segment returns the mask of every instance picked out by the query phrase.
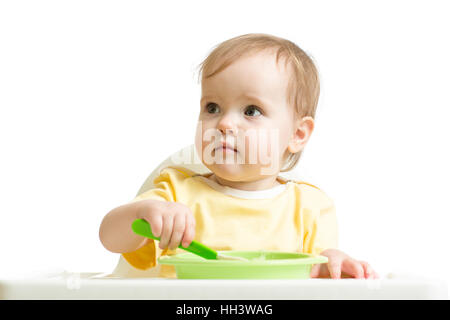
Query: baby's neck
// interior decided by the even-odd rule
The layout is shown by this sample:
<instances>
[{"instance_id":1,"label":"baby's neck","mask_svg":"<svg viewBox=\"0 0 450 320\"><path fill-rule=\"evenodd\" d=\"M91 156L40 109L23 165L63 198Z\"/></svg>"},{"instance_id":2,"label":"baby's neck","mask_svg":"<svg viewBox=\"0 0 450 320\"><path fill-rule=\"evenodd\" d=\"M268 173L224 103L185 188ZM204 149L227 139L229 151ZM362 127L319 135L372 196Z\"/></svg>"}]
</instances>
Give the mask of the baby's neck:
<instances>
[{"instance_id":1,"label":"baby's neck","mask_svg":"<svg viewBox=\"0 0 450 320\"><path fill-rule=\"evenodd\" d=\"M258 180L252 181L230 181L217 177L214 173L208 177L208 178L220 184L221 185L236 189L248 191L255 191L269 189L281 184L277 179L278 175L270 176Z\"/></svg>"}]
</instances>

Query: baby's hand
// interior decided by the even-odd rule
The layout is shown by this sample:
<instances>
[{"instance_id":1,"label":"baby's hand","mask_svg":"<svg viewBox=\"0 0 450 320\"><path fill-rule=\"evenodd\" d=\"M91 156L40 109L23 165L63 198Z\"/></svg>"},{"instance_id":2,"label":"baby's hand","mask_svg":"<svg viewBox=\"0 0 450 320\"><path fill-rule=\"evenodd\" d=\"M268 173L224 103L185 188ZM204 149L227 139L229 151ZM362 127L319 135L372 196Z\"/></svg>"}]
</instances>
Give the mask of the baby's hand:
<instances>
[{"instance_id":1,"label":"baby's hand","mask_svg":"<svg viewBox=\"0 0 450 320\"><path fill-rule=\"evenodd\" d=\"M160 237L159 246L162 250L167 247L172 250L177 248L182 243L183 247L188 247L194 238L195 232L195 219L189 207L181 203L164 201L148 200L142 200L145 201L143 208L138 214L138 219L145 219L150 225L153 233L156 237Z\"/></svg>"},{"instance_id":2,"label":"baby's hand","mask_svg":"<svg viewBox=\"0 0 450 320\"><path fill-rule=\"evenodd\" d=\"M363 261L358 261L352 258L343 252L336 249L327 249L320 254L328 258L328 264L318 264L313 266L310 276L313 278L330 278L336 279L343 278L347 278L351 277L360 279L363 278L370 279L379 278L378 274L373 270L367 262Z\"/></svg>"}]
</instances>

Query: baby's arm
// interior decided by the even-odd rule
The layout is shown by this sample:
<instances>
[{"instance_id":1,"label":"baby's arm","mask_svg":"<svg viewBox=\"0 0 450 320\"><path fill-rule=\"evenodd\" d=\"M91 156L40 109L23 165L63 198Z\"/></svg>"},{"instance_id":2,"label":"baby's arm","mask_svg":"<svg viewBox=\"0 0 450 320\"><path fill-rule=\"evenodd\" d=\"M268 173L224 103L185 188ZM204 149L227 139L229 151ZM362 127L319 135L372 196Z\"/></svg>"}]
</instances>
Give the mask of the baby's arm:
<instances>
[{"instance_id":1,"label":"baby's arm","mask_svg":"<svg viewBox=\"0 0 450 320\"><path fill-rule=\"evenodd\" d=\"M147 238L137 235L132 231L131 226L132 222L136 219L144 219L150 223L154 235L161 238L159 246L162 250L168 246L171 249L175 249L182 240L183 246L187 247L194 238L195 230L195 222L191 210L186 206L180 203L149 199L124 204L110 211L104 218L101 224L99 232L100 241L107 250L116 253L122 253L135 251L141 247L147 242Z\"/></svg>"},{"instance_id":2,"label":"baby's arm","mask_svg":"<svg viewBox=\"0 0 450 320\"><path fill-rule=\"evenodd\" d=\"M314 199L318 202L310 202L311 209L308 211L317 213L310 220L306 220L309 228L305 238L305 245L306 251L314 255L319 254L328 258L328 263L313 265L311 272L311 278L331 278L335 279L352 277L355 278L378 278L378 275L367 262L354 259L342 251L338 250L338 233L336 213L334 202L323 192L318 193L317 189L305 189L305 191L316 192L309 199Z\"/></svg>"}]
</instances>

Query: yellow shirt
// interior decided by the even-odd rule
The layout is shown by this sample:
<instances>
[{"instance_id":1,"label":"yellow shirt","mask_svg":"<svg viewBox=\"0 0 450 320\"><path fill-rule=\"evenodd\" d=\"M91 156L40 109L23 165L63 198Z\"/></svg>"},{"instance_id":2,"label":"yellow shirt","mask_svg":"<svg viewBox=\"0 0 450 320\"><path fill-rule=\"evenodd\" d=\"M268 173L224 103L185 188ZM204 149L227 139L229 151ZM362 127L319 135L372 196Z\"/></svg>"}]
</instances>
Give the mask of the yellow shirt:
<instances>
[{"instance_id":1,"label":"yellow shirt","mask_svg":"<svg viewBox=\"0 0 450 320\"><path fill-rule=\"evenodd\" d=\"M172 166L164 168L153 182L155 187L135 197L131 202L150 199L183 203L190 208L196 221L195 240L200 242L216 250L262 250L300 252L316 255L329 248L337 248L337 223L333 201L322 191L316 187L305 182L287 181L280 177L278 180L281 184L271 189L258 191L245 191L223 186L186 168L179 166ZM161 250L154 240L148 239L144 246L133 252L123 253L114 274L126 277L161 277L176 278L174 267L169 265L159 265L156 260L163 255L187 252L181 249L171 250Z\"/></svg>"}]
</instances>

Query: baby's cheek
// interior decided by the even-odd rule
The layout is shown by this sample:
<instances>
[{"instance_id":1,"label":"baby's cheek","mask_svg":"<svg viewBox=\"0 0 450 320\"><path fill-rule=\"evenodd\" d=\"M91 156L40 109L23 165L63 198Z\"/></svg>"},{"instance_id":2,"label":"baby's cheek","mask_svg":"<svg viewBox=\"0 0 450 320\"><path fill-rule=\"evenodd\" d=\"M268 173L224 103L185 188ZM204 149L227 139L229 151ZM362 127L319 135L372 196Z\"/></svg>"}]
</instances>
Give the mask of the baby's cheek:
<instances>
[{"instance_id":1,"label":"baby's cheek","mask_svg":"<svg viewBox=\"0 0 450 320\"><path fill-rule=\"evenodd\" d=\"M262 130L255 131L251 133L247 132L245 136L245 157L246 163L251 164L266 164L271 159L277 159L279 156L279 141L278 134L276 131L265 129L260 129Z\"/></svg>"},{"instance_id":2,"label":"baby's cheek","mask_svg":"<svg viewBox=\"0 0 450 320\"><path fill-rule=\"evenodd\" d=\"M241 158L243 155L245 158L245 163L248 164L256 164L259 162L258 155L258 144L259 144L258 140L257 133L254 132L250 133L247 132L244 138L245 139L240 138L239 143L238 150L244 150L246 154L240 154Z\"/></svg>"},{"instance_id":3,"label":"baby's cheek","mask_svg":"<svg viewBox=\"0 0 450 320\"><path fill-rule=\"evenodd\" d=\"M262 154L272 157L278 156L278 155L280 148L279 130L277 129L272 129L274 128L265 130L259 138L258 144L259 144Z\"/></svg>"},{"instance_id":4,"label":"baby's cheek","mask_svg":"<svg viewBox=\"0 0 450 320\"><path fill-rule=\"evenodd\" d=\"M202 154L201 153L203 149L203 130L202 123L200 120L197 124L195 135L195 147L198 154Z\"/></svg>"},{"instance_id":5,"label":"baby's cheek","mask_svg":"<svg viewBox=\"0 0 450 320\"><path fill-rule=\"evenodd\" d=\"M197 126L195 138L195 146L197 153L203 161L206 156L209 160L212 156L212 151L220 139L220 132L213 127L209 127L204 123L199 123Z\"/></svg>"}]
</instances>

